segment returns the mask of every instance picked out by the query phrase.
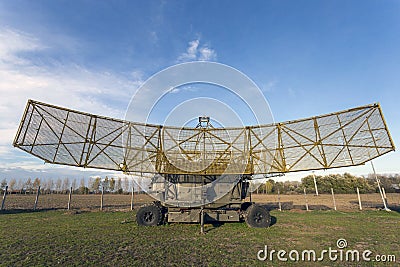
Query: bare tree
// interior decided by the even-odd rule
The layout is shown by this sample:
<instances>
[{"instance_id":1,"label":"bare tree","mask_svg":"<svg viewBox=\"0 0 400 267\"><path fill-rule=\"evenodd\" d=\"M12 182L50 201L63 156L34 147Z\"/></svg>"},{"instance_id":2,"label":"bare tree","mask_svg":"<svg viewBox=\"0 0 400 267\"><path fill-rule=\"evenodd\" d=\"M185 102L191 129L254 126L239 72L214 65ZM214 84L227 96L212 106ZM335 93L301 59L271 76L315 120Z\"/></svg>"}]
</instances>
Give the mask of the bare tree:
<instances>
[{"instance_id":1,"label":"bare tree","mask_svg":"<svg viewBox=\"0 0 400 267\"><path fill-rule=\"evenodd\" d=\"M55 184L55 188L57 193L60 193L62 185L62 181L61 178L58 178Z\"/></svg>"},{"instance_id":2,"label":"bare tree","mask_svg":"<svg viewBox=\"0 0 400 267\"><path fill-rule=\"evenodd\" d=\"M28 178L26 182L25 183L25 193L28 191L30 194L32 190L32 183L31 178Z\"/></svg>"},{"instance_id":3,"label":"bare tree","mask_svg":"<svg viewBox=\"0 0 400 267\"><path fill-rule=\"evenodd\" d=\"M14 188L16 184L16 179L14 178L12 178L9 183L9 187L10 191L12 191L16 188Z\"/></svg>"},{"instance_id":4,"label":"bare tree","mask_svg":"<svg viewBox=\"0 0 400 267\"><path fill-rule=\"evenodd\" d=\"M80 194L85 194L87 191L87 187L86 187L84 178L81 178L80 182L79 191Z\"/></svg>"},{"instance_id":5,"label":"bare tree","mask_svg":"<svg viewBox=\"0 0 400 267\"><path fill-rule=\"evenodd\" d=\"M41 184L41 182L39 178L35 178L34 182L33 183L33 189L36 190L38 189Z\"/></svg>"},{"instance_id":6,"label":"bare tree","mask_svg":"<svg viewBox=\"0 0 400 267\"><path fill-rule=\"evenodd\" d=\"M47 179L45 178L41 178L40 180L41 190L43 193L48 191L47 186Z\"/></svg>"},{"instance_id":7,"label":"bare tree","mask_svg":"<svg viewBox=\"0 0 400 267\"><path fill-rule=\"evenodd\" d=\"M88 181L88 185L87 186L90 190L94 191L93 186L93 185L95 178L91 177L90 177Z\"/></svg>"},{"instance_id":8,"label":"bare tree","mask_svg":"<svg viewBox=\"0 0 400 267\"><path fill-rule=\"evenodd\" d=\"M46 183L46 187L47 193L50 193L50 195L53 189L54 185L54 184L53 180L51 178L49 179L48 179Z\"/></svg>"},{"instance_id":9,"label":"bare tree","mask_svg":"<svg viewBox=\"0 0 400 267\"><path fill-rule=\"evenodd\" d=\"M91 185L91 189L96 193L100 192L99 191L100 186L101 182L101 178L100 177L96 177L93 181Z\"/></svg>"},{"instance_id":10,"label":"bare tree","mask_svg":"<svg viewBox=\"0 0 400 267\"><path fill-rule=\"evenodd\" d=\"M68 177L67 177L65 178L64 179L62 184L62 188L63 194L65 191L65 194L68 190L70 186L70 182Z\"/></svg>"},{"instance_id":11,"label":"bare tree","mask_svg":"<svg viewBox=\"0 0 400 267\"><path fill-rule=\"evenodd\" d=\"M115 179L113 178L111 178L109 182L109 187L111 192L113 192L115 188Z\"/></svg>"},{"instance_id":12,"label":"bare tree","mask_svg":"<svg viewBox=\"0 0 400 267\"><path fill-rule=\"evenodd\" d=\"M122 189L122 179L119 177L118 177L116 185L116 189L119 194L121 194L123 190Z\"/></svg>"},{"instance_id":13,"label":"bare tree","mask_svg":"<svg viewBox=\"0 0 400 267\"><path fill-rule=\"evenodd\" d=\"M85 182L84 178L81 178L80 183L80 187L85 187L86 185L85 186Z\"/></svg>"},{"instance_id":14,"label":"bare tree","mask_svg":"<svg viewBox=\"0 0 400 267\"><path fill-rule=\"evenodd\" d=\"M104 188L105 192L109 192L110 188L110 181L108 177L106 176L102 183L102 185Z\"/></svg>"},{"instance_id":15,"label":"bare tree","mask_svg":"<svg viewBox=\"0 0 400 267\"><path fill-rule=\"evenodd\" d=\"M20 178L19 180L18 178L16 189L20 191L21 194L22 192L22 191L24 188L24 181Z\"/></svg>"},{"instance_id":16,"label":"bare tree","mask_svg":"<svg viewBox=\"0 0 400 267\"><path fill-rule=\"evenodd\" d=\"M0 186L1 189L5 189L6 185L7 187L7 182L6 178L4 178L1 183Z\"/></svg>"},{"instance_id":17,"label":"bare tree","mask_svg":"<svg viewBox=\"0 0 400 267\"><path fill-rule=\"evenodd\" d=\"M75 190L77 186L77 182L75 177L72 181L71 186L73 191L74 190Z\"/></svg>"},{"instance_id":18,"label":"bare tree","mask_svg":"<svg viewBox=\"0 0 400 267\"><path fill-rule=\"evenodd\" d=\"M126 178L128 177L124 177L124 189L123 187L124 192L129 192L130 190L129 180Z\"/></svg>"}]
</instances>

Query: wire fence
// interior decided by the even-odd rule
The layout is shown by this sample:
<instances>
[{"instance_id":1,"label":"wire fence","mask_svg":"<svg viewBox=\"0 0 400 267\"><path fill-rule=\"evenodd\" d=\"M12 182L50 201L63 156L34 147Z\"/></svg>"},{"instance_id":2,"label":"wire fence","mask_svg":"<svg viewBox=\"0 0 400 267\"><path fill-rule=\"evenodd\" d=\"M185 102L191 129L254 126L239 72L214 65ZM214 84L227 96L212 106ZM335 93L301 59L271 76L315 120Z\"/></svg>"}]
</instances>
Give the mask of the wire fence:
<instances>
[{"instance_id":1,"label":"wire fence","mask_svg":"<svg viewBox=\"0 0 400 267\"><path fill-rule=\"evenodd\" d=\"M63 209L68 210L68 206L72 210L94 211L94 210L117 211L126 211L131 210L131 205L134 208L153 201L151 197L143 193L138 193L136 191L132 200L132 194L84 194L40 194L37 203L36 210L56 210ZM34 210L35 202L37 194L17 194L7 194L6 200L2 211L6 212L15 211L13 212Z\"/></svg>"},{"instance_id":2,"label":"wire fence","mask_svg":"<svg viewBox=\"0 0 400 267\"><path fill-rule=\"evenodd\" d=\"M70 194L40 194L38 197L36 193L28 194L17 194L14 192L3 196L3 205L2 212L21 212L33 210L36 202L36 210L67 210L70 206L70 210L93 211L97 210L112 211L129 211L132 207L135 209L147 203L154 201L151 197L144 193L135 193L132 198L132 194ZM245 200L262 204L270 210L306 210L306 203L309 210L333 210L344 211L349 211L364 210L378 210L384 207L380 193L360 194L359 200L357 193L351 194L323 194L315 195L315 192L306 192L306 195L302 194L253 194ZM389 209L400 212L400 193L387 193L386 196L387 205Z\"/></svg>"},{"instance_id":3,"label":"wire fence","mask_svg":"<svg viewBox=\"0 0 400 267\"><path fill-rule=\"evenodd\" d=\"M277 209L281 206L281 210L306 210L306 203L308 206L309 210L327 210L350 211L360 210L360 205L362 210L371 210L384 209L383 201L379 193L360 194L360 202L356 191L354 194L322 194L316 195L314 190L310 192L306 192L306 197L302 194L252 194L252 201L264 204L269 210ZM400 193L387 193L385 200L389 209L400 212Z\"/></svg>"}]
</instances>

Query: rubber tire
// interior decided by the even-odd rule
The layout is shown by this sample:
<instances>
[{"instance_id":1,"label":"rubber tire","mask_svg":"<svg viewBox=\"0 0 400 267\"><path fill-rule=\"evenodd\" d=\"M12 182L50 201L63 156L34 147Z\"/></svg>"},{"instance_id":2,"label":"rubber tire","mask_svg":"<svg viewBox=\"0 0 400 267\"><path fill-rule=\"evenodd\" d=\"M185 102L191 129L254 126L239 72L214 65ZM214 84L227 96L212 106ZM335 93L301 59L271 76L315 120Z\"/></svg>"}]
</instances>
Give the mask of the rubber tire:
<instances>
[{"instance_id":1,"label":"rubber tire","mask_svg":"<svg viewBox=\"0 0 400 267\"><path fill-rule=\"evenodd\" d=\"M245 220L247 225L252 228L265 228L270 226L271 221L271 217L268 210L261 206L256 204L252 204L246 211L246 216Z\"/></svg>"},{"instance_id":2,"label":"rubber tire","mask_svg":"<svg viewBox=\"0 0 400 267\"><path fill-rule=\"evenodd\" d=\"M254 204L253 202L243 202L241 205L241 210L245 212L248 208Z\"/></svg>"},{"instance_id":3,"label":"rubber tire","mask_svg":"<svg viewBox=\"0 0 400 267\"><path fill-rule=\"evenodd\" d=\"M147 204L149 205L142 206L138 211L136 215L136 220L139 226L156 226L162 224L163 220L163 214L161 209L160 206L153 204Z\"/></svg>"}]
</instances>

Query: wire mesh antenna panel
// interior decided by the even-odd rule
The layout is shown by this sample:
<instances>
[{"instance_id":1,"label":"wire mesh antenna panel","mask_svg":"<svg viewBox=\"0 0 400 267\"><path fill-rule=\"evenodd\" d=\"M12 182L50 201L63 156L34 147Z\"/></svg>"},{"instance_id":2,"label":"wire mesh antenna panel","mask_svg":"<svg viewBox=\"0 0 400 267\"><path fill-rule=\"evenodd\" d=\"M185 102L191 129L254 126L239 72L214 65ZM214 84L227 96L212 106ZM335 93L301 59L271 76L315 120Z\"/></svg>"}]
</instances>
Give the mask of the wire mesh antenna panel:
<instances>
[{"instance_id":1,"label":"wire mesh antenna panel","mask_svg":"<svg viewBox=\"0 0 400 267\"><path fill-rule=\"evenodd\" d=\"M137 123L90 114L29 100L14 141L15 146L49 163L66 165L114 170L132 173L188 174L212 175L233 174L258 174L279 173L334 168L359 165L396 149L383 117L379 103L310 118L273 124L238 128L188 127L175 127Z\"/></svg>"}]
</instances>

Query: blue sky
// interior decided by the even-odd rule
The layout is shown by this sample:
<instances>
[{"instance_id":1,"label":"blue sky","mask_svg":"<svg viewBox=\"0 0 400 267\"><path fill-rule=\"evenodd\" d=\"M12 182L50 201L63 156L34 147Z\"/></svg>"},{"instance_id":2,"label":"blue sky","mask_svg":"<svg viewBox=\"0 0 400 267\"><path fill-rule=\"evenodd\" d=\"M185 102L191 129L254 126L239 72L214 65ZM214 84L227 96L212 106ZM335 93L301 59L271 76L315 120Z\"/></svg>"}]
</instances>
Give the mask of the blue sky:
<instances>
[{"instance_id":1,"label":"blue sky","mask_svg":"<svg viewBox=\"0 0 400 267\"><path fill-rule=\"evenodd\" d=\"M55 176L71 175L86 176L94 172L44 165L40 161L13 148L11 144L27 99L32 99L103 115L122 118L131 97L139 86L153 74L176 63L198 60L216 61L234 67L247 75L260 87L270 106L276 121L284 121L322 114L376 102L380 102L395 144L400 144L400 128L398 103L400 96L400 1L104 1L0 1L0 176L8 178L21 175L34 175ZM393 152L374 161L377 171L383 173L400 173L400 156L398 152ZM367 174L372 171L369 165L354 168L340 169L333 172L349 171L358 174Z\"/></svg>"}]
</instances>

